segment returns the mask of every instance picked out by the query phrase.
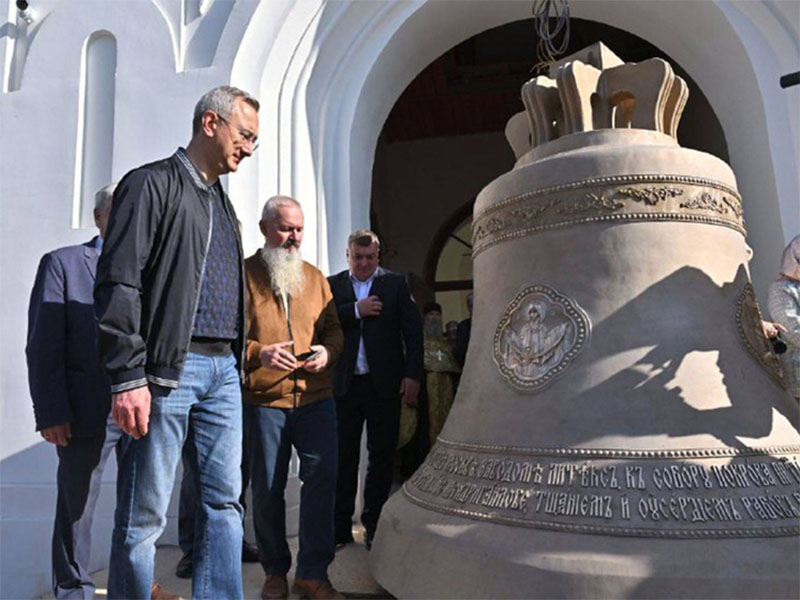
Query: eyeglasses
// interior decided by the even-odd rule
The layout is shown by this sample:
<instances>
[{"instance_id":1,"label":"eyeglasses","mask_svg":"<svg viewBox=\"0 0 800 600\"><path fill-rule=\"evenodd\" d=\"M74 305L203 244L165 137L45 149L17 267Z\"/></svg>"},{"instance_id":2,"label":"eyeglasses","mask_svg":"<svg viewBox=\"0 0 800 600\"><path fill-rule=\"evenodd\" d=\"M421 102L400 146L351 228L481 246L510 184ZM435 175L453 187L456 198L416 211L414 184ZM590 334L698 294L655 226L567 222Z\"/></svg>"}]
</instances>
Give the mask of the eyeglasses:
<instances>
[{"instance_id":1,"label":"eyeglasses","mask_svg":"<svg viewBox=\"0 0 800 600\"><path fill-rule=\"evenodd\" d=\"M255 152L259 146L258 138L255 134L247 130L234 125L228 120L217 113L216 116L222 121L231 129L238 131L240 138L244 145L251 145L251 152Z\"/></svg>"}]
</instances>

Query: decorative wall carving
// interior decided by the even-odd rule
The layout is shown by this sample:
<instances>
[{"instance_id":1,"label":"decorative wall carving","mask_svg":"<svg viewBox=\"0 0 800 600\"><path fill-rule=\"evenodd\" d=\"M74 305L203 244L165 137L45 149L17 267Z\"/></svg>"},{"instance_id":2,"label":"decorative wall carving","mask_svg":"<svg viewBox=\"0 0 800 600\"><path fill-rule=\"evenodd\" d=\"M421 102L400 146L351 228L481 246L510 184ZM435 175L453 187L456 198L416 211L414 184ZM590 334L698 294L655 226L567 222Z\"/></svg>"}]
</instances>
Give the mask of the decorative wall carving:
<instances>
[{"instance_id":1,"label":"decorative wall carving","mask_svg":"<svg viewBox=\"0 0 800 600\"><path fill-rule=\"evenodd\" d=\"M682 221L703 223L728 227L745 234L741 199L737 191L719 182L693 177L670 175L632 175L595 178L536 190L507 198L491 206L475 217L473 229L473 256L498 243L542 231L586 223L612 220L635 221Z\"/></svg>"},{"instance_id":2,"label":"decorative wall carving","mask_svg":"<svg viewBox=\"0 0 800 600\"><path fill-rule=\"evenodd\" d=\"M152 0L162 17L168 25L179 71L208 67L212 65L224 30L236 5L236 1L224 0L181 0L177 2L170 0Z\"/></svg>"},{"instance_id":3,"label":"decorative wall carving","mask_svg":"<svg viewBox=\"0 0 800 600\"><path fill-rule=\"evenodd\" d=\"M784 386L783 371L780 359L774 352L771 344L764 334L762 327L762 314L752 284L748 282L740 293L737 304L736 321L742 342L750 355L763 366L767 372L779 385Z\"/></svg>"},{"instance_id":4,"label":"decorative wall carving","mask_svg":"<svg viewBox=\"0 0 800 600\"><path fill-rule=\"evenodd\" d=\"M567 368L569 364L585 345L590 333L590 322L584 311L572 300L546 285L537 284L523 289L508 305L496 329L493 346L493 358L499 370L514 387L527 392L537 391L547 386Z\"/></svg>"}]
</instances>

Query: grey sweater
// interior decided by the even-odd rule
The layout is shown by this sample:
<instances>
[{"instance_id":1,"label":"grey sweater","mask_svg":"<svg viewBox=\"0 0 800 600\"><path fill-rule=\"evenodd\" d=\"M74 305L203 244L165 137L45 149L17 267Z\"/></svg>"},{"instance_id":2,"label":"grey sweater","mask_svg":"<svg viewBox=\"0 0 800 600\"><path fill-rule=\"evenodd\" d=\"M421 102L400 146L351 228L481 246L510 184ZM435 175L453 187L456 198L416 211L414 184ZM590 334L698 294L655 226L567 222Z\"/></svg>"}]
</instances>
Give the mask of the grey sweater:
<instances>
[{"instance_id":1,"label":"grey sweater","mask_svg":"<svg viewBox=\"0 0 800 600\"><path fill-rule=\"evenodd\" d=\"M767 306L771 319L785 327L787 331L780 334L787 346L787 351L781 355L788 390L793 397L800 398L800 281L781 279L772 283L769 288Z\"/></svg>"}]
</instances>

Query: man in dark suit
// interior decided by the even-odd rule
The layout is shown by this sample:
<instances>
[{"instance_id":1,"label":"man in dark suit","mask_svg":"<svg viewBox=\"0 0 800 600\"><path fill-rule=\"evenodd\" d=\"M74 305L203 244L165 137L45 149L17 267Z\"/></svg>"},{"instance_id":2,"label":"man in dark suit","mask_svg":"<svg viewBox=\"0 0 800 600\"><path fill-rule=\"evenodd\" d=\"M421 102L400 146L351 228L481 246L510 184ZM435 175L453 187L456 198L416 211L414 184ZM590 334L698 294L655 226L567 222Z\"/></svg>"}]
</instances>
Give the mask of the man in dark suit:
<instances>
[{"instance_id":1,"label":"man in dark suit","mask_svg":"<svg viewBox=\"0 0 800 600\"><path fill-rule=\"evenodd\" d=\"M458 323L454 350L454 354L459 366L464 367L466 355L468 349L471 331L471 319L473 307L473 293L471 290L466 297L466 304L470 316Z\"/></svg>"},{"instance_id":2,"label":"man in dark suit","mask_svg":"<svg viewBox=\"0 0 800 600\"><path fill-rule=\"evenodd\" d=\"M381 509L388 496L392 481L394 452L397 442L401 400L415 406L423 373L423 342L421 318L403 275L378 267L380 245L376 234L368 230L358 230L348 238L347 258L350 268L329 278L345 340L345 347L334 372L334 391L337 407L339 450L339 464L335 520L337 545L352 542L352 518L356 493L361 434L365 420L367 425L368 466L364 490L364 505L360 520L365 528L367 548L371 546Z\"/></svg>"},{"instance_id":3,"label":"man in dark suit","mask_svg":"<svg viewBox=\"0 0 800 600\"><path fill-rule=\"evenodd\" d=\"M128 439L109 416L111 395L109 382L98 360L93 292L97 264L110 212L115 183L98 190L95 199L94 219L100 234L84 244L61 248L48 253L41 260L31 295L26 353L30 388L37 429L46 441L56 445L59 459L57 474L57 501L52 546L53 591L56 598L92 598L96 589L89 573L91 525L104 467L112 449L120 453ZM153 597L162 597L162 590L153 585Z\"/></svg>"},{"instance_id":4,"label":"man in dark suit","mask_svg":"<svg viewBox=\"0 0 800 600\"><path fill-rule=\"evenodd\" d=\"M112 448L119 450L124 442L121 430L108 418L110 406L110 385L98 362L93 291L97 263L111 206L113 183L96 193L94 216L100 235L87 243L58 249L44 255L39 266L30 300L28 336L26 349L29 382L37 429L45 440L56 445L59 459L57 474L57 500L52 547L53 589L56 597L92 598L96 587L89 574L90 534L93 511L99 492L103 468Z\"/></svg>"},{"instance_id":5,"label":"man in dark suit","mask_svg":"<svg viewBox=\"0 0 800 600\"><path fill-rule=\"evenodd\" d=\"M94 219L100 235L83 244L61 248L45 254L40 263L30 300L28 336L26 350L29 381L37 429L45 440L56 445L59 459L57 474L57 501L52 544L53 591L56 598L94 598L95 585L89 573L92 518L99 494L103 470L112 449L120 453L129 439L109 416L111 395L109 381L98 360L93 292L97 264L110 213L115 184L110 184L98 191L95 197ZM165 592L154 582L151 592L151 598L178 598Z\"/></svg>"}]
</instances>

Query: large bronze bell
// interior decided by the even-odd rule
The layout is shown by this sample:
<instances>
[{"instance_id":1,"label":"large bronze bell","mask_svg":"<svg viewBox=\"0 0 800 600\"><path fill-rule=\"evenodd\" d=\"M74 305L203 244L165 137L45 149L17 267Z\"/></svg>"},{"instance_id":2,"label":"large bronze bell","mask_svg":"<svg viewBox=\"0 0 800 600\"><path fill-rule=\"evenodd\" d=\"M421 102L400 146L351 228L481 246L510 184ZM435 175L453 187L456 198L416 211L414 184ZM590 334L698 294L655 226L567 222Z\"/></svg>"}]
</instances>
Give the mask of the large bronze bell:
<instances>
[{"instance_id":1,"label":"large bronze bell","mask_svg":"<svg viewBox=\"0 0 800 600\"><path fill-rule=\"evenodd\" d=\"M760 328L760 313L748 273L742 203L731 168L716 157L678 146L676 132L688 88L663 59L625 64L599 44L553 66L548 77L537 77L522 88L526 116L512 119L507 134L519 158L513 170L487 185L476 201L473 224L475 299L471 347L455 403L443 431L423 465L385 505L370 556L377 581L395 596L416 598L797 597L800 590L800 441L797 406L782 388L780 366Z\"/></svg>"}]
</instances>

